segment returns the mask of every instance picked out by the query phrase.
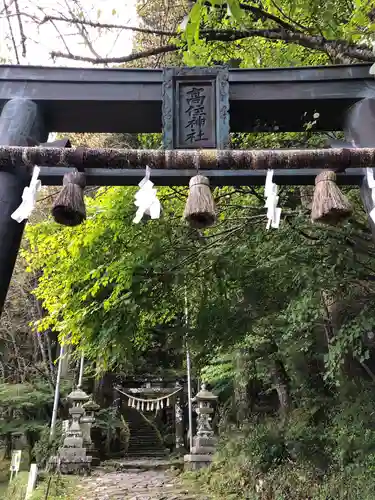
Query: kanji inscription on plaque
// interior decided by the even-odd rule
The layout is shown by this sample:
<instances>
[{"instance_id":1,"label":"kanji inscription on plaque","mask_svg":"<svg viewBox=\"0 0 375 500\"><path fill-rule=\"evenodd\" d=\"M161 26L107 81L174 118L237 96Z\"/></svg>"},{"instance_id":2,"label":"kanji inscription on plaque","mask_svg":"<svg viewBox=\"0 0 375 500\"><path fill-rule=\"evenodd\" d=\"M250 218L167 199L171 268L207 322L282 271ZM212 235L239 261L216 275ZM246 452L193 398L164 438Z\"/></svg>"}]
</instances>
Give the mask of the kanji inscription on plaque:
<instances>
[{"instance_id":1,"label":"kanji inscription on plaque","mask_svg":"<svg viewBox=\"0 0 375 500\"><path fill-rule=\"evenodd\" d=\"M204 147L209 147L208 145L215 142L215 139L210 121L211 116L210 95L207 96L207 88L203 86L185 86L181 85L180 88L181 97L184 97L181 101L182 107L180 130L180 142L187 145L192 145Z\"/></svg>"},{"instance_id":2,"label":"kanji inscription on plaque","mask_svg":"<svg viewBox=\"0 0 375 500\"><path fill-rule=\"evenodd\" d=\"M229 141L229 103L227 70L222 68L195 68L189 69L172 68L164 71L163 98L163 126L164 146L168 149L197 149L202 148L206 149L213 148L224 149L228 147Z\"/></svg>"}]
</instances>

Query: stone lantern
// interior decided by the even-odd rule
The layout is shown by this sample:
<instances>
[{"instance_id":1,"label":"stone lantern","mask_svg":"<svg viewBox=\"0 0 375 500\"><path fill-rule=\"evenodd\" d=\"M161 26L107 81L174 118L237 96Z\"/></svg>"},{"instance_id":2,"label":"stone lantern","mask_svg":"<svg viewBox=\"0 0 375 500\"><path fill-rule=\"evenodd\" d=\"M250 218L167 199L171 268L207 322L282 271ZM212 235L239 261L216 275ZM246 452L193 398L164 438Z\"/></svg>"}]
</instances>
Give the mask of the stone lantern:
<instances>
[{"instance_id":1,"label":"stone lantern","mask_svg":"<svg viewBox=\"0 0 375 500\"><path fill-rule=\"evenodd\" d=\"M212 415L214 411L212 406L217 400L217 396L210 391L208 391L205 384L202 384L202 388L194 398L198 406L196 412L198 416L197 421L197 433L193 440L193 446L189 455L185 455L184 459L186 468L192 470L208 466L212 460L212 456L216 450L217 440L211 425Z\"/></svg>"},{"instance_id":2,"label":"stone lantern","mask_svg":"<svg viewBox=\"0 0 375 500\"><path fill-rule=\"evenodd\" d=\"M80 422L83 435L83 443L88 446L91 446L92 442L91 435L91 428L95 421L95 413L101 408L90 398L87 402L82 405L82 407L84 410L84 415L81 417Z\"/></svg>"},{"instance_id":3,"label":"stone lantern","mask_svg":"<svg viewBox=\"0 0 375 500\"><path fill-rule=\"evenodd\" d=\"M87 394L79 388L77 388L71 392L68 396L68 400L72 402L72 407L68 410L72 420L71 424L66 434L64 441L64 447L71 448L83 448L83 435L82 430L80 425L80 421L83 416L85 412L83 405L89 398Z\"/></svg>"},{"instance_id":4,"label":"stone lantern","mask_svg":"<svg viewBox=\"0 0 375 500\"><path fill-rule=\"evenodd\" d=\"M89 453L93 458L92 465L99 465L100 461L98 452L94 447L91 435L91 430L92 426L95 422L95 414L101 407L97 404L90 398L87 402L83 404L83 408L85 412L83 416L81 417L80 422L83 435L83 443Z\"/></svg>"},{"instance_id":5,"label":"stone lantern","mask_svg":"<svg viewBox=\"0 0 375 500\"><path fill-rule=\"evenodd\" d=\"M80 422L81 418L85 415L84 403L88 402L89 396L79 388L77 388L68 395L68 400L72 402L72 406L69 410L72 420L70 425L65 435L63 446L59 449L57 457L52 457L51 462L62 474L73 474L86 473L90 472L92 456L86 456L86 449L84 446L84 440Z\"/></svg>"}]
</instances>

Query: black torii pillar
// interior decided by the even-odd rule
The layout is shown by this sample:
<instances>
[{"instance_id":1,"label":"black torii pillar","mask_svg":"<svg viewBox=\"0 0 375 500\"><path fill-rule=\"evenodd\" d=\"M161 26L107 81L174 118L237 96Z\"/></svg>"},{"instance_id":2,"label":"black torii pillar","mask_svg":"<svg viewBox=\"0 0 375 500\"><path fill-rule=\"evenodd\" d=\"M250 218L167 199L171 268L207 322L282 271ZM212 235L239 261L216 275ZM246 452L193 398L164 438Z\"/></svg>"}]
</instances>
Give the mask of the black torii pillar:
<instances>
[{"instance_id":1,"label":"black torii pillar","mask_svg":"<svg viewBox=\"0 0 375 500\"><path fill-rule=\"evenodd\" d=\"M0 315L1 315L21 242L25 223L18 223L12 219L11 215L21 203L24 188L29 184L31 177L31 170L24 167L16 168L9 164L9 168L0 169ZM5 103L0 116L0 145L21 146L28 146L30 142L41 142L45 136L43 124L36 103L28 99L16 98Z\"/></svg>"}]
</instances>

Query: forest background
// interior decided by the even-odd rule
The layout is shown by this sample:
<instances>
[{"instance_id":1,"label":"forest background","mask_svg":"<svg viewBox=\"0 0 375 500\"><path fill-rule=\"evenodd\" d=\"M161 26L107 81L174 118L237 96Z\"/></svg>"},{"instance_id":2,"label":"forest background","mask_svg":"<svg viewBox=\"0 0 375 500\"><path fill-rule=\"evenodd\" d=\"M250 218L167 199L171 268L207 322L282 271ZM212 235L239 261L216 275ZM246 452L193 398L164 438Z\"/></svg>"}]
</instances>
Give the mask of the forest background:
<instances>
[{"instance_id":1,"label":"forest background","mask_svg":"<svg viewBox=\"0 0 375 500\"><path fill-rule=\"evenodd\" d=\"M57 227L48 214L55 190L46 190L28 227L1 323L0 387L1 433L9 449L13 432L21 427L32 447L49 420L58 353L58 337L65 338L90 361L86 376L101 377L110 372L132 375L179 373L183 372L185 342L188 338L195 376L207 381L220 398L217 419L222 442L213 466L198 478L221 498L304 499L372 499L375 485L375 424L374 243L357 188L345 190L354 207L353 216L340 227L326 227L310 223L311 190L295 187L281 189L282 221L279 230L267 231L262 187L218 188L213 193L218 207L218 224L205 231L190 230L181 220L187 188L160 188L158 192L164 211L160 220L133 225L135 188L100 188L87 193L88 220L78 228ZM50 55L58 64L122 67L162 67L168 65L226 65L230 67L257 68L373 62L375 2L362 0L284 0L184 2L151 0L137 1L134 24L122 23L116 4L99 9L80 0L66 0L42 11L31 2L5 1L0 14L7 23L6 39L13 63L27 58L32 33L48 24L63 46ZM304 116L304 133L281 133L271 127L267 133L231 134L232 148L322 147L342 134L325 134L314 131L321 110L316 109L317 117ZM160 135L70 135L75 144L147 148L162 147ZM100 36L105 34L115 39L132 32L132 53L115 55L101 53ZM77 361L73 353L65 377L67 384L75 377ZM189 328L184 323L185 290L188 298Z\"/></svg>"}]
</instances>

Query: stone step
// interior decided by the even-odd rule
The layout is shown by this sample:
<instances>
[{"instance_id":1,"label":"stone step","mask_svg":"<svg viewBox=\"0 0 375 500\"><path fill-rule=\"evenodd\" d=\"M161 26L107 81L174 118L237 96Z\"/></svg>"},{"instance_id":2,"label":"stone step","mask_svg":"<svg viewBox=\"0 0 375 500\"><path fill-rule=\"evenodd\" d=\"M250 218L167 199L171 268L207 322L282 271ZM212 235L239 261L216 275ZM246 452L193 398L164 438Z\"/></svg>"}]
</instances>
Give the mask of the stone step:
<instances>
[{"instance_id":1,"label":"stone step","mask_svg":"<svg viewBox=\"0 0 375 500\"><path fill-rule=\"evenodd\" d=\"M130 434L134 433L148 435L157 435L157 431L148 427L142 428L134 426L135 427L130 427Z\"/></svg>"},{"instance_id":2,"label":"stone step","mask_svg":"<svg viewBox=\"0 0 375 500\"><path fill-rule=\"evenodd\" d=\"M154 451L157 452L162 452L164 453L165 448L161 446L157 447L139 446L129 446L128 449L130 451L141 451L144 453L150 451L150 453Z\"/></svg>"},{"instance_id":3,"label":"stone step","mask_svg":"<svg viewBox=\"0 0 375 500\"><path fill-rule=\"evenodd\" d=\"M166 457L167 455L163 450L135 449L128 449L127 453L125 454L128 456L136 456L145 458L146 457Z\"/></svg>"},{"instance_id":4,"label":"stone step","mask_svg":"<svg viewBox=\"0 0 375 500\"><path fill-rule=\"evenodd\" d=\"M135 441L129 441L129 446L140 447L144 448L148 448L153 449L163 447L163 444L158 442L158 443L139 442Z\"/></svg>"},{"instance_id":5,"label":"stone step","mask_svg":"<svg viewBox=\"0 0 375 500\"><path fill-rule=\"evenodd\" d=\"M154 430L150 430L149 428L144 429L140 429L135 427L134 428L130 428L130 435L135 434L151 436L156 436L157 434L158 433Z\"/></svg>"},{"instance_id":6,"label":"stone step","mask_svg":"<svg viewBox=\"0 0 375 500\"><path fill-rule=\"evenodd\" d=\"M127 456L131 456L146 457L165 457L168 455L163 450L135 449L128 449L127 453Z\"/></svg>"},{"instance_id":7,"label":"stone step","mask_svg":"<svg viewBox=\"0 0 375 500\"><path fill-rule=\"evenodd\" d=\"M157 444L151 445L147 443L143 443L129 442L129 446L130 448L139 449L164 449L163 444L159 443Z\"/></svg>"},{"instance_id":8,"label":"stone step","mask_svg":"<svg viewBox=\"0 0 375 500\"><path fill-rule=\"evenodd\" d=\"M150 451L154 450L158 451L160 450L164 450L164 447L160 446L156 447L145 446L141 446L133 445L135 446L129 445L128 448L130 450L150 450Z\"/></svg>"},{"instance_id":9,"label":"stone step","mask_svg":"<svg viewBox=\"0 0 375 500\"><path fill-rule=\"evenodd\" d=\"M129 436L129 440L132 441L139 441L151 443L159 443L160 441L159 437L155 435L149 436L145 436L141 434L137 434L133 433L133 434Z\"/></svg>"},{"instance_id":10,"label":"stone step","mask_svg":"<svg viewBox=\"0 0 375 500\"><path fill-rule=\"evenodd\" d=\"M140 440L152 442L159 442L160 440L158 436L154 434L152 435L146 435L139 433L132 433L131 435L130 433L129 439Z\"/></svg>"},{"instance_id":11,"label":"stone step","mask_svg":"<svg viewBox=\"0 0 375 500\"><path fill-rule=\"evenodd\" d=\"M154 437L149 439L145 438L142 436L136 436L134 435L129 438L129 441L134 442L142 442L152 444L156 444L160 443L160 439L159 439L154 436Z\"/></svg>"},{"instance_id":12,"label":"stone step","mask_svg":"<svg viewBox=\"0 0 375 500\"><path fill-rule=\"evenodd\" d=\"M155 434L146 434L135 432L134 432L130 434L129 439L134 439L147 441L158 442L160 441L159 436Z\"/></svg>"},{"instance_id":13,"label":"stone step","mask_svg":"<svg viewBox=\"0 0 375 500\"><path fill-rule=\"evenodd\" d=\"M147 447L156 448L164 446L163 443L158 440L151 440L153 441L138 439L130 439L129 441L129 445L140 446Z\"/></svg>"},{"instance_id":14,"label":"stone step","mask_svg":"<svg viewBox=\"0 0 375 500\"><path fill-rule=\"evenodd\" d=\"M128 459L165 459L169 456L167 454L157 453L144 452L142 453L133 452L129 452L124 456Z\"/></svg>"},{"instance_id":15,"label":"stone step","mask_svg":"<svg viewBox=\"0 0 375 500\"><path fill-rule=\"evenodd\" d=\"M154 435L158 432L154 429L149 427L142 427L134 426L130 426L129 429L130 429L130 433L135 432L139 433L152 434Z\"/></svg>"},{"instance_id":16,"label":"stone step","mask_svg":"<svg viewBox=\"0 0 375 500\"><path fill-rule=\"evenodd\" d=\"M123 416L129 427L130 433L128 446L128 450L126 456L129 457L133 456L139 458L143 458L149 456L155 458L166 458L166 452L164 447L159 438L157 430L146 420L142 416L139 412L131 408L129 408L123 412Z\"/></svg>"}]
</instances>

